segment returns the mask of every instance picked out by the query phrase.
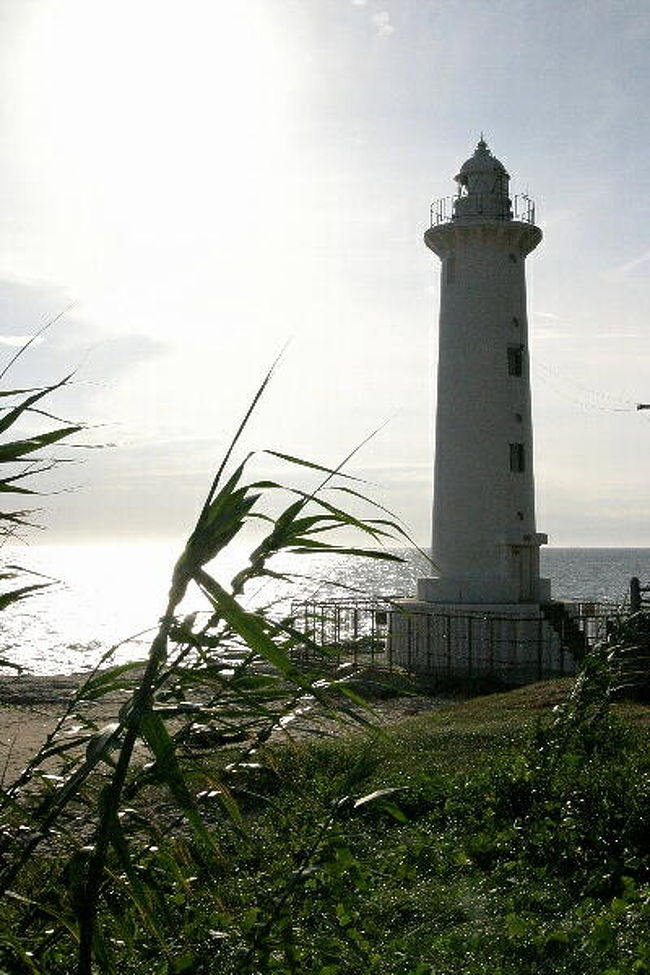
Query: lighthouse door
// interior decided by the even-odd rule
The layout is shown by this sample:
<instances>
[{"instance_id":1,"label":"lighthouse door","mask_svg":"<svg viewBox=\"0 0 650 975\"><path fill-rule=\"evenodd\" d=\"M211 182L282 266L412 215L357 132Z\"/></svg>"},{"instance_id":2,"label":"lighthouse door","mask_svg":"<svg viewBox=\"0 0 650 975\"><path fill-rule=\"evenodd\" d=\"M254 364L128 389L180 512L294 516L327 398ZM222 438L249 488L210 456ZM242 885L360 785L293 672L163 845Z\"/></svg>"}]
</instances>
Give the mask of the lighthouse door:
<instances>
[{"instance_id":1,"label":"lighthouse door","mask_svg":"<svg viewBox=\"0 0 650 975\"><path fill-rule=\"evenodd\" d=\"M533 551L531 546L519 545L510 545L511 556L510 560L511 576L515 584L518 602L529 602L535 599L534 587L535 583L535 576L532 556Z\"/></svg>"}]
</instances>

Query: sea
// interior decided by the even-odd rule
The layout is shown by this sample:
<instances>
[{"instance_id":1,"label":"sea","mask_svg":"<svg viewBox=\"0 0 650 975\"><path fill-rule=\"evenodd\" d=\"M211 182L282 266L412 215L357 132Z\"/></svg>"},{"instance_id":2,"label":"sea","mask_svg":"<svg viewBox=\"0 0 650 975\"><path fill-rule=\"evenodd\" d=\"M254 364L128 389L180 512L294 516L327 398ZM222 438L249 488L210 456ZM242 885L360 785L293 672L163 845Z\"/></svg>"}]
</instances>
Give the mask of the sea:
<instances>
[{"instance_id":1,"label":"sea","mask_svg":"<svg viewBox=\"0 0 650 975\"><path fill-rule=\"evenodd\" d=\"M108 653L113 663L145 658L157 621L164 610L172 570L179 553L178 544L169 540L142 540L96 544L3 547L3 565L16 565L30 571L29 583L52 582L31 596L3 610L0 619L0 668L13 663L28 673L44 675L77 673L95 667ZM250 605L268 605L279 611L295 599L367 599L372 596L413 596L417 577L433 574L424 553L402 550L397 552L405 561L397 563L355 558L346 555L286 556L272 567L293 577L291 584L271 580L253 584L244 595ZM553 597L624 604L629 597L630 578L636 576L650 584L650 548L549 548L542 549L542 575L551 578ZM246 562L246 552L226 549L221 561L210 568L219 580L226 583ZM200 593L189 593L181 610L188 613L207 609Z\"/></svg>"}]
</instances>

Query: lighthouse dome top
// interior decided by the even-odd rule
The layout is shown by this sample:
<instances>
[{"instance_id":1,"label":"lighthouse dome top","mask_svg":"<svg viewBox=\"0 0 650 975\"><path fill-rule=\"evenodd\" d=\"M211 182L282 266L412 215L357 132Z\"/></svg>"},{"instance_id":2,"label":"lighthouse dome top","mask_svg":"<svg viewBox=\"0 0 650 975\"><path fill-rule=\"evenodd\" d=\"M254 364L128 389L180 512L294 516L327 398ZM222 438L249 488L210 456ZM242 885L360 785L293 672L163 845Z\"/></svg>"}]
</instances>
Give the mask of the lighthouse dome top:
<instances>
[{"instance_id":1,"label":"lighthouse dome top","mask_svg":"<svg viewBox=\"0 0 650 975\"><path fill-rule=\"evenodd\" d=\"M464 162L458 174L455 179L460 185L466 185L470 175L479 174L497 174L501 177L508 177L507 171L501 162L493 155L482 135L472 156Z\"/></svg>"},{"instance_id":2,"label":"lighthouse dome top","mask_svg":"<svg viewBox=\"0 0 650 975\"><path fill-rule=\"evenodd\" d=\"M431 207L431 229L450 224L478 224L511 221L535 224L535 205L527 193L510 197L510 177L503 164L491 151L482 135L473 153L463 164L454 178L457 184L457 191L454 197L444 197L434 201Z\"/></svg>"}]
</instances>

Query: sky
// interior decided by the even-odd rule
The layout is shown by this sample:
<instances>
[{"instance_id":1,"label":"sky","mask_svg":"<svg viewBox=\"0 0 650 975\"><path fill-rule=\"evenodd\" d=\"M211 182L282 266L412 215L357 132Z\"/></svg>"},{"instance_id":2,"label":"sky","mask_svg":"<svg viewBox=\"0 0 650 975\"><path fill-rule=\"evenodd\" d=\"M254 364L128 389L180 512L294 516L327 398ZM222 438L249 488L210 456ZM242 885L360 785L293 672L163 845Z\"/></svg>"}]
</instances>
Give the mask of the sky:
<instances>
[{"instance_id":1,"label":"sky","mask_svg":"<svg viewBox=\"0 0 650 975\"><path fill-rule=\"evenodd\" d=\"M532 194L545 238L528 263L538 528L555 545L650 546L650 415L634 408L650 398L650 161L647 93L650 88L650 7L645 0L462 0L0 0L0 360L51 318L66 311L8 374L15 384L52 382L74 369L75 380L56 402L56 411L91 424L87 442L108 444L62 472L59 492L45 502L49 541L176 535L190 526L220 457L263 375L284 348L271 384L245 436L243 450L274 449L334 466L378 428L378 433L351 459L350 472L368 480L367 491L402 518L418 543L428 544L432 488L439 266L422 241L431 200L455 192L454 176L482 133L512 177L512 190ZM261 455L255 471L291 479L293 474Z\"/></svg>"}]
</instances>

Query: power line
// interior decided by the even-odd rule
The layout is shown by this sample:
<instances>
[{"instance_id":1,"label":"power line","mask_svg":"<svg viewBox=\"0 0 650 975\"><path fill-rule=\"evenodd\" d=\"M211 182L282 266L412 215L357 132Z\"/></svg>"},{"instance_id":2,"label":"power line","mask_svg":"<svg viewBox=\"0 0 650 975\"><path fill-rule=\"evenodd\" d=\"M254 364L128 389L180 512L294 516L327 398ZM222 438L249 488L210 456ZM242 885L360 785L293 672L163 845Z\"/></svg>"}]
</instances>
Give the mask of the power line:
<instances>
[{"instance_id":1,"label":"power line","mask_svg":"<svg viewBox=\"0 0 650 975\"><path fill-rule=\"evenodd\" d=\"M650 404L638 403L631 399L622 397L603 390L596 390L577 380L567 376L545 363L534 359L534 370L537 378L559 395L568 400L575 403L585 410L610 413L621 412L637 412L641 410L650 410Z\"/></svg>"}]
</instances>

